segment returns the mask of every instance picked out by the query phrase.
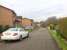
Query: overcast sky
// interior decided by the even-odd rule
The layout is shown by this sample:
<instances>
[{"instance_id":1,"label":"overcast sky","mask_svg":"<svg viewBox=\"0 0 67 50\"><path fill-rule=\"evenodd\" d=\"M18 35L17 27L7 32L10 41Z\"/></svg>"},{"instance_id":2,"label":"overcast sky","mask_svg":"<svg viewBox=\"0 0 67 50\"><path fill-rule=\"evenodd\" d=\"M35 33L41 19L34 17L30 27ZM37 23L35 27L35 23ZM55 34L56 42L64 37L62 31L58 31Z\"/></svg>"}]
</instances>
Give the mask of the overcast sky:
<instances>
[{"instance_id":1,"label":"overcast sky","mask_svg":"<svg viewBox=\"0 0 67 50\"><path fill-rule=\"evenodd\" d=\"M16 15L20 15L28 18L32 18L36 21L44 20L51 16L58 16L56 17L61 16L67 16L67 0L0 0L0 5L2 5L9 8L13 10L18 14Z\"/></svg>"}]
</instances>

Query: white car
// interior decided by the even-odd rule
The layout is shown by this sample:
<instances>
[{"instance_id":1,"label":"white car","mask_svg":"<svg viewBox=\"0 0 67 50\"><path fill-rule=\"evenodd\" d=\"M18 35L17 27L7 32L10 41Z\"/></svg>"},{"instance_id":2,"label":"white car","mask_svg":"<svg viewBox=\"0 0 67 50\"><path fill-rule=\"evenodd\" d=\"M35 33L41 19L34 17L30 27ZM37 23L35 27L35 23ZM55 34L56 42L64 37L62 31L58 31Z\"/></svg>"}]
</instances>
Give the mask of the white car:
<instances>
[{"instance_id":1,"label":"white car","mask_svg":"<svg viewBox=\"0 0 67 50\"><path fill-rule=\"evenodd\" d=\"M9 28L9 29L3 32L1 36L1 40L19 40L17 39L22 40L22 38L26 37L30 36L29 35L28 31L26 31L22 28Z\"/></svg>"}]
</instances>

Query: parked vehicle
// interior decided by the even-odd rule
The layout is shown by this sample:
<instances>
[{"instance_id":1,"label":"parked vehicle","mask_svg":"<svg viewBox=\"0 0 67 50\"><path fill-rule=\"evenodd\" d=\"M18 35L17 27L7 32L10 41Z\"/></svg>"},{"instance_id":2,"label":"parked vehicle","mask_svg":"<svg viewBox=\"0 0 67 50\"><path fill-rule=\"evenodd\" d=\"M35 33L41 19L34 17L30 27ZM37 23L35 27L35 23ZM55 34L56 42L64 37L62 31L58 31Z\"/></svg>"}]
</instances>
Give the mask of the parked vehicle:
<instances>
[{"instance_id":1,"label":"parked vehicle","mask_svg":"<svg viewBox=\"0 0 67 50\"><path fill-rule=\"evenodd\" d=\"M28 31L26 31L22 28L9 28L9 29L3 32L1 36L1 40L19 40L17 39L22 40L22 38L26 37L30 36L29 35Z\"/></svg>"}]
</instances>

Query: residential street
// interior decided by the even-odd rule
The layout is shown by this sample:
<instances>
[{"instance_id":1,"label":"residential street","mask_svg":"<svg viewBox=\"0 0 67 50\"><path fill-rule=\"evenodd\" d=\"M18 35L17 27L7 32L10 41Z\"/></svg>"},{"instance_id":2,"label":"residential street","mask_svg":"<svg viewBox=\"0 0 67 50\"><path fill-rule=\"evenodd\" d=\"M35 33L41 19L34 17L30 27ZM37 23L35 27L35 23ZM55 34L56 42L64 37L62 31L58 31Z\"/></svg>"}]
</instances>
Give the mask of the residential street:
<instances>
[{"instance_id":1,"label":"residential street","mask_svg":"<svg viewBox=\"0 0 67 50\"><path fill-rule=\"evenodd\" d=\"M8 42L4 43L6 42L0 42L0 50L60 50L53 39L50 35L47 29L45 28L41 28L37 30L34 30L31 34L30 32L30 37L28 39L24 39L21 41Z\"/></svg>"}]
</instances>

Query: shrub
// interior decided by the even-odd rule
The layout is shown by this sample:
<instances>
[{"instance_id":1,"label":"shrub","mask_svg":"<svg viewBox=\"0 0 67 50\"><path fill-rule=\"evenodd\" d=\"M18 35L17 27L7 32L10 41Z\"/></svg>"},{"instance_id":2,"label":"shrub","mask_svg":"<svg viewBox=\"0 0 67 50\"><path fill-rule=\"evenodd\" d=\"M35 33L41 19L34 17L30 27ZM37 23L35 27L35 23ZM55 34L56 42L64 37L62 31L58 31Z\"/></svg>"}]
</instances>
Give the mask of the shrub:
<instances>
[{"instance_id":1,"label":"shrub","mask_svg":"<svg viewBox=\"0 0 67 50\"><path fill-rule=\"evenodd\" d=\"M58 24L59 26L59 30L62 35L67 39L67 18L62 18L64 19L60 19Z\"/></svg>"},{"instance_id":2,"label":"shrub","mask_svg":"<svg viewBox=\"0 0 67 50\"><path fill-rule=\"evenodd\" d=\"M11 27L8 25L4 26L0 25L0 33L1 33L9 28Z\"/></svg>"},{"instance_id":3,"label":"shrub","mask_svg":"<svg viewBox=\"0 0 67 50\"><path fill-rule=\"evenodd\" d=\"M53 30L55 29L55 25L54 24L50 24L50 29Z\"/></svg>"},{"instance_id":4,"label":"shrub","mask_svg":"<svg viewBox=\"0 0 67 50\"><path fill-rule=\"evenodd\" d=\"M4 30L6 30L11 27L9 25L5 25L7 26L4 26Z\"/></svg>"},{"instance_id":5,"label":"shrub","mask_svg":"<svg viewBox=\"0 0 67 50\"><path fill-rule=\"evenodd\" d=\"M0 32L1 34L4 30L3 26L1 24L0 26Z\"/></svg>"}]
</instances>

